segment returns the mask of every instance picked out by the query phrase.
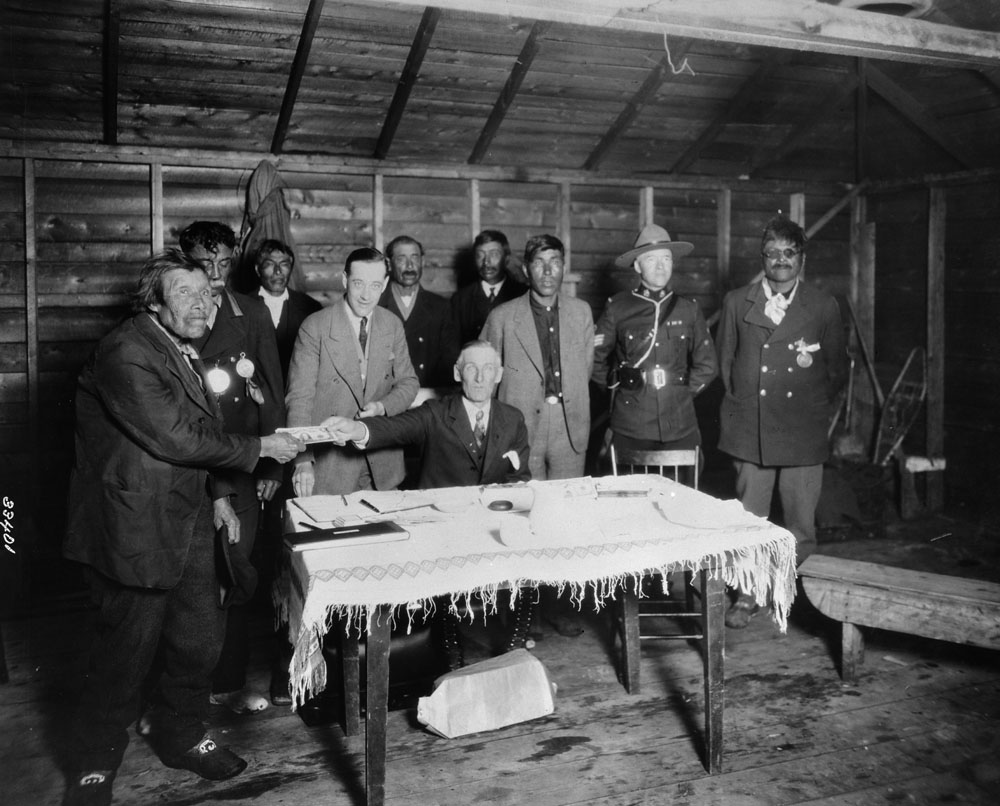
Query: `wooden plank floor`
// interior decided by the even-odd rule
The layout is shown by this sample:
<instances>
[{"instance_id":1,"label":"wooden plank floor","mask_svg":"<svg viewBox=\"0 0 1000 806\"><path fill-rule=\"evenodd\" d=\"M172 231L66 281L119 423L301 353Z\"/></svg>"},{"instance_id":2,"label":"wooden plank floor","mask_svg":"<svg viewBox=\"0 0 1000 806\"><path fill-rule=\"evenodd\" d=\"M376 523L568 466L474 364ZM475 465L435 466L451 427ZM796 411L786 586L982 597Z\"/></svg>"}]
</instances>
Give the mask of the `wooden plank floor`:
<instances>
[{"instance_id":1,"label":"wooden plank floor","mask_svg":"<svg viewBox=\"0 0 1000 806\"><path fill-rule=\"evenodd\" d=\"M691 806L931 804L994 804L1000 778L1000 653L881 632L870 634L866 661L856 685L842 685L836 669L837 629L799 597L787 635L781 635L767 616L758 616L744 632L727 631L724 772L708 777L701 764L702 692L700 659L695 649L681 642L643 642L641 695L627 696L616 677L607 616L586 612L577 617L585 632L577 638L564 638L545 626L534 650L559 686L553 716L453 741L434 736L417 724L412 708L392 712L389 719L386 794L389 806L465 806L470 803L561 805L687 804ZM363 739L344 737L338 726L308 727L288 709L271 708L250 718L213 711L214 732L250 762L250 769L233 781L214 784L162 766L141 738L133 737L115 787L115 804L363 804ZM12 682L0 688L0 759L4 776L0 805L58 804L63 791L64 727L77 692L89 638L87 610L63 608L45 615L9 621L2 625ZM1000 549L995 535L942 517L897 529L885 538L821 544L821 552L948 573L1000 579ZM252 678L263 689L267 684L263 647L268 625L262 613ZM486 653L481 627L466 630L471 659Z\"/></svg>"}]
</instances>

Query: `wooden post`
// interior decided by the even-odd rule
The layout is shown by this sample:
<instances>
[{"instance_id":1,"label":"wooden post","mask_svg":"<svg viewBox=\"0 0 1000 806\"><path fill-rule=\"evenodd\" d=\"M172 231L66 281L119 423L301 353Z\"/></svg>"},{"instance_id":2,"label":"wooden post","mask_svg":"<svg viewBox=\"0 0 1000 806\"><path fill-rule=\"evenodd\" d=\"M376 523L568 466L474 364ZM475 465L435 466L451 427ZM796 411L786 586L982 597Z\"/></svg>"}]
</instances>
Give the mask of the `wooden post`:
<instances>
[{"instance_id":1,"label":"wooden post","mask_svg":"<svg viewBox=\"0 0 1000 806\"><path fill-rule=\"evenodd\" d=\"M162 164L154 161L150 166L150 212L151 234L151 252L154 254L161 251L164 247L163 212L163 193Z\"/></svg>"},{"instance_id":2,"label":"wooden post","mask_svg":"<svg viewBox=\"0 0 1000 806\"><path fill-rule=\"evenodd\" d=\"M366 786L368 806L383 806L385 798L385 784L386 726L387 722L391 608L385 605L378 605L370 608L366 652Z\"/></svg>"},{"instance_id":3,"label":"wooden post","mask_svg":"<svg viewBox=\"0 0 1000 806\"><path fill-rule=\"evenodd\" d=\"M568 296L576 297L580 275L572 271L572 234L571 211L571 185L569 181L560 182L557 202L558 208L558 225L557 236L563 243L565 250L565 264L571 269L564 274L562 288Z\"/></svg>"},{"instance_id":4,"label":"wooden post","mask_svg":"<svg viewBox=\"0 0 1000 806\"><path fill-rule=\"evenodd\" d=\"M37 245L35 225L36 205L35 160L27 157L23 162L25 273L24 307L25 315L25 347L27 386L27 407L29 438L29 498L33 504L41 489L39 454L42 450L39 441L40 428L39 395L38 289Z\"/></svg>"},{"instance_id":5,"label":"wooden post","mask_svg":"<svg viewBox=\"0 0 1000 806\"><path fill-rule=\"evenodd\" d=\"M717 265L717 275L720 303L722 298L732 287L731 264L732 191L730 188L725 188L717 192L717 233L716 237Z\"/></svg>"},{"instance_id":6,"label":"wooden post","mask_svg":"<svg viewBox=\"0 0 1000 806\"><path fill-rule=\"evenodd\" d=\"M927 318L926 380L927 384L926 405L926 448L928 457L934 458L944 456L945 338L945 239L947 204L945 188L931 187L929 191L928 231ZM926 473L926 506L931 511L938 511L944 503L944 478L941 472Z\"/></svg>"},{"instance_id":7,"label":"wooden post","mask_svg":"<svg viewBox=\"0 0 1000 806\"><path fill-rule=\"evenodd\" d=\"M857 340L863 339L865 344L870 346L870 355L874 361L875 241L876 235L875 223L867 223L867 201L865 197L859 196L851 200L850 247L850 299L857 317L857 333L852 332L852 342L857 347ZM864 362L863 350L855 350L855 420L852 429L866 445L870 442L876 426L875 389L869 378Z\"/></svg>"},{"instance_id":8,"label":"wooden post","mask_svg":"<svg viewBox=\"0 0 1000 806\"><path fill-rule=\"evenodd\" d=\"M790 194L789 205L789 218L794 222L805 228L805 194L800 192Z\"/></svg>"},{"instance_id":9,"label":"wooden post","mask_svg":"<svg viewBox=\"0 0 1000 806\"><path fill-rule=\"evenodd\" d=\"M374 247L381 251L384 244L384 177L382 173L375 173L373 176L373 229L372 236Z\"/></svg>"},{"instance_id":10,"label":"wooden post","mask_svg":"<svg viewBox=\"0 0 1000 806\"><path fill-rule=\"evenodd\" d=\"M640 189L640 220L639 229L647 225L654 223L655 211L654 188L651 186L647 186Z\"/></svg>"},{"instance_id":11,"label":"wooden post","mask_svg":"<svg viewBox=\"0 0 1000 806\"><path fill-rule=\"evenodd\" d=\"M480 187L478 178L469 179L470 224L470 242L474 240L481 230L481 208Z\"/></svg>"}]
</instances>

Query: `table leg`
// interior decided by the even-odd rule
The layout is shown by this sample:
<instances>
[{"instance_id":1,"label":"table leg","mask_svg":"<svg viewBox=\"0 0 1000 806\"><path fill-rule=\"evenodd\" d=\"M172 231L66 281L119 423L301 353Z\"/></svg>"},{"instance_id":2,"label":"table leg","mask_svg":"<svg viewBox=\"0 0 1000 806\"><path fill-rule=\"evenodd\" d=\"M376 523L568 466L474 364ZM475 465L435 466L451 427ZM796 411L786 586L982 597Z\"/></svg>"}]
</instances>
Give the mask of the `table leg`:
<instances>
[{"instance_id":1,"label":"table leg","mask_svg":"<svg viewBox=\"0 0 1000 806\"><path fill-rule=\"evenodd\" d=\"M370 611L366 651L367 696L366 717L366 786L368 806L382 806L384 802L386 735L388 704L390 630L391 607L380 605Z\"/></svg>"},{"instance_id":2,"label":"table leg","mask_svg":"<svg viewBox=\"0 0 1000 806\"><path fill-rule=\"evenodd\" d=\"M341 635L340 644L340 652L342 672L342 701L344 710L343 725L345 736L352 736L360 734L360 713L361 707L360 696L359 645L359 634L351 628L347 633Z\"/></svg>"},{"instance_id":3,"label":"table leg","mask_svg":"<svg viewBox=\"0 0 1000 806\"><path fill-rule=\"evenodd\" d=\"M725 632L724 619L725 585L721 578L711 578L707 570L701 569L702 611L704 634L704 656L706 769L711 775L720 772L722 768L723 744L723 723L725 686L724 667L724 642Z\"/></svg>"}]
</instances>

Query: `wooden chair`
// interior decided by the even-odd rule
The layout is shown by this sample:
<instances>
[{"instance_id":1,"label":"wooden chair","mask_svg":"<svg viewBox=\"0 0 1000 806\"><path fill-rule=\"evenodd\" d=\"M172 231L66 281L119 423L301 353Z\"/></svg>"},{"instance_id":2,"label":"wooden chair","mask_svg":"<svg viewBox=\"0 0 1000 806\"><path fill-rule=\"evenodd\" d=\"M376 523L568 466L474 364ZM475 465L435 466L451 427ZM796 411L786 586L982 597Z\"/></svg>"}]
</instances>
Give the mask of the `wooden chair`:
<instances>
[{"instance_id":1,"label":"wooden chair","mask_svg":"<svg viewBox=\"0 0 1000 806\"><path fill-rule=\"evenodd\" d=\"M692 584L693 576L691 571L685 571L683 575L684 595L683 602L667 597L666 581L659 574L642 580L644 595L641 599L637 590L624 586L616 620L616 627L622 643L623 681L628 693L638 693L640 687L639 656L640 642L645 639L704 640L704 607L696 607L695 598L698 592ZM628 451L617 449L612 442L610 450L612 473L618 477L620 469L665 475L672 474L673 479L681 483L681 468L689 468L691 486L698 490L700 463L700 449L696 447L691 449L651 451ZM668 618L673 623L679 619L683 621L680 627L662 631ZM662 593L656 592L655 587L661 587ZM652 593L645 593L651 587Z\"/></svg>"}]
</instances>

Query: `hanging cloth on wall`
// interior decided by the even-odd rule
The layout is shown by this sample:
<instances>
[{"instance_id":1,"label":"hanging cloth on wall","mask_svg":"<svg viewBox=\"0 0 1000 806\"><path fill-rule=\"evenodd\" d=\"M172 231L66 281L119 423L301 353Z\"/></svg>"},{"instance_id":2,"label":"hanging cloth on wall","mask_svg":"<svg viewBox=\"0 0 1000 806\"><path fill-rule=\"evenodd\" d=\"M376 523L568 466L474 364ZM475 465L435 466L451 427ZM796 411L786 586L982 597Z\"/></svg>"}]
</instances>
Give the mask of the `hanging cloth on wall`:
<instances>
[{"instance_id":1,"label":"hanging cloth on wall","mask_svg":"<svg viewBox=\"0 0 1000 806\"><path fill-rule=\"evenodd\" d=\"M290 214L283 192L286 186L275 166L267 160L261 160L251 175L247 188L244 216L240 234L240 262L237 280L238 291L255 291L257 283L253 264L257 249L264 240L276 238L295 250L290 227ZM304 277L301 258L297 255L289 283L291 289L300 290L304 284Z\"/></svg>"}]
</instances>

